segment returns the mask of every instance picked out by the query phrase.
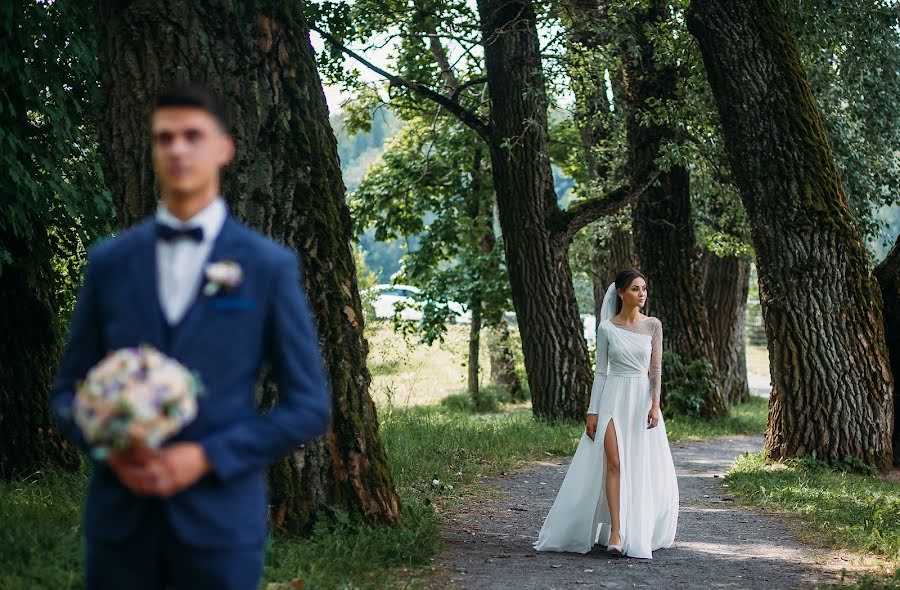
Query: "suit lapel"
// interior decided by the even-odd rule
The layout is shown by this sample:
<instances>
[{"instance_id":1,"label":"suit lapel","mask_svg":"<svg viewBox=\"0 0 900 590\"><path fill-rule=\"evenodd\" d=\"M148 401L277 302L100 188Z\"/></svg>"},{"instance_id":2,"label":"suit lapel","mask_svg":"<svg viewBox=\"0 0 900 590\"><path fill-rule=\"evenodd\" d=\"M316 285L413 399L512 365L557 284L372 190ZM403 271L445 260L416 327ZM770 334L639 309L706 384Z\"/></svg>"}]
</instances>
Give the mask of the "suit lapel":
<instances>
[{"instance_id":1,"label":"suit lapel","mask_svg":"<svg viewBox=\"0 0 900 590\"><path fill-rule=\"evenodd\" d=\"M134 315L135 321L141 322L140 334L147 334L146 339L142 339L142 343L150 344L158 349L162 349L163 341L162 325L163 317L159 301L158 288L155 223L151 218L137 228L138 236L135 257L135 262L132 266L132 273L133 283L136 288L135 300L137 309Z\"/></svg>"},{"instance_id":2,"label":"suit lapel","mask_svg":"<svg viewBox=\"0 0 900 590\"><path fill-rule=\"evenodd\" d=\"M201 269L200 279L197 283L192 301L187 311L179 323L172 327L173 331L171 345L173 350L189 339L191 334L201 326L209 308L209 297L203 294L203 289L206 283L205 269L208 264L224 260L237 260L242 249L237 224L232 217L228 215L208 257Z\"/></svg>"}]
</instances>

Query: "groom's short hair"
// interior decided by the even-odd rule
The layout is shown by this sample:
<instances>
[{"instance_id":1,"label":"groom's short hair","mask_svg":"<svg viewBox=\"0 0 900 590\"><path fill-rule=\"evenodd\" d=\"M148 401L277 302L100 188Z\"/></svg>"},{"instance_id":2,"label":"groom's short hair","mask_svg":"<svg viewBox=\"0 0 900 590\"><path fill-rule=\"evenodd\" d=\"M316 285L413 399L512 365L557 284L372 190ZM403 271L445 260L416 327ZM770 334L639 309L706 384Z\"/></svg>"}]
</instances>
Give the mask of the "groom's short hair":
<instances>
[{"instance_id":1,"label":"groom's short hair","mask_svg":"<svg viewBox=\"0 0 900 590\"><path fill-rule=\"evenodd\" d=\"M211 115L219 124L224 131L229 132L228 114L224 103L215 93L205 86L194 83L187 83L174 85L166 88L158 95L155 101L153 111L167 107L193 107L202 109Z\"/></svg>"}]
</instances>

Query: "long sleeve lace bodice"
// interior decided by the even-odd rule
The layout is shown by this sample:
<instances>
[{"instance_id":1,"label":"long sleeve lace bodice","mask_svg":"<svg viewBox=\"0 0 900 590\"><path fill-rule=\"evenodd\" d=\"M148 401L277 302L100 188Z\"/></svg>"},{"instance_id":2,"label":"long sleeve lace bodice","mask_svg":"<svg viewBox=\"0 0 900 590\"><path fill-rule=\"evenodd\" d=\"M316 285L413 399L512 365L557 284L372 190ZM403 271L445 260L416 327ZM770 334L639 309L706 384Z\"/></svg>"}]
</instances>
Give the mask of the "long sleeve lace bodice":
<instances>
[{"instance_id":1,"label":"long sleeve lace bodice","mask_svg":"<svg viewBox=\"0 0 900 590\"><path fill-rule=\"evenodd\" d=\"M654 403L659 403L661 391L662 353L662 325L659 319L654 317L649 317L632 325L620 324L610 321L616 328L651 336L651 353L649 362L648 373L650 384L650 390ZM608 337L603 329L597 329L597 339L595 376L590 399L588 414L596 414L599 406L600 397L607 378L609 346Z\"/></svg>"},{"instance_id":2,"label":"long sleeve lace bodice","mask_svg":"<svg viewBox=\"0 0 900 590\"><path fill-rule=\"evenodd\" d=\"M656 318L651 318L646 322L651 323L652 332L651 333L651 354L648 372L650 381L650 387L652 398L655 404L659 404L661 391L662 353L662 323Z\"/></svg>"}]
</instances>

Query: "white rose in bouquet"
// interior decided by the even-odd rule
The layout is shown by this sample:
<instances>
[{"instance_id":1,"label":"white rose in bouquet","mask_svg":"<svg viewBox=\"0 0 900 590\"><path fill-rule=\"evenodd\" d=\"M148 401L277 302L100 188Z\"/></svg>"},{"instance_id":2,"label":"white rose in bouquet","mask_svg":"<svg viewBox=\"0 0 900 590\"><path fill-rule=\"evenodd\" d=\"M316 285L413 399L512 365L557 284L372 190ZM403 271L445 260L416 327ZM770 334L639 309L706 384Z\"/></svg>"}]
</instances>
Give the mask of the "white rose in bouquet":
<instances>
[{"instance_id":1,"label":"white rose in bouquet","mask_svg":"<svg viewBox=\"0 0 900 590\"><path fill-rule=\"evenodd\" d=\"M121 449L132 443L140 443L156 449L167 439L176 434L195 418L197 411L197 397L203 389L197 376L175 360L164 355L151 346L142 346L137 348L124 348L111 353L91 369L84 380L77 385L74 408L75 420L88 442L94 445L93 455L97 458L103 458L112 450Z\"/></svg>"}]
</instances>

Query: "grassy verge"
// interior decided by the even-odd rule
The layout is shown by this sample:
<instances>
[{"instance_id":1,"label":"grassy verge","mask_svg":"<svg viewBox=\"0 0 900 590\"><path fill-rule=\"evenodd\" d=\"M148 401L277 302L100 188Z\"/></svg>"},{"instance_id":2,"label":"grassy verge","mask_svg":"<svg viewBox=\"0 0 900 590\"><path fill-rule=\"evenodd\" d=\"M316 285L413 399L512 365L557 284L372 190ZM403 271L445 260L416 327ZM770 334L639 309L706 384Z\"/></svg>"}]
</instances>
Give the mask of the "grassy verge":
<instances>
[{"instance_id":1,"label":"grassy verge","mask_svg":"<svg viewBox=\"0 0 900 590\"><path fill-rule=\"evenodd\" d=\"M322 520L309 539L275 537L268 548L265 581L287 589L291 580L304 579L304 590L323 588L385 588L415 586L415 578L424 573L439 548L438 528L441 508L471 499L479 491L475 484L479 478L504 476L532 460L572 454L583 432L582 424L554 425L534 420L528 407L508 406L492 413L476 413L461 395L442 404L405 408L385 406L380 409L381 432L405 511L404 525L391 529L362 526L338 513ZM0 576L0 589L80 588L82 584L79 517L87 473L67 474L49 471L24 479L0 484ZM765 421L765 403L756 401L732 409L728 416L709 422L676 419L666 424L672 441L760 431Z\"/></svg>"},{"instance_id":2,"label":"grassy verge","mask_svg":"<svg viewBox=\"0 0 900 590\"><path fill-rule=\"evenodd\" d=\"M693 417L680 417L666 420L666 428L670 442L678 442L690 440L698 440L722 436L745 434L760 434L765 432L768 407L768 399L751 396L750 401L730 407L726 415L706 420Z\"/></svg>"},{"instance_id":3,"label":"grassy verge","mask_svg":"<svg viewBox=\"0 0 900 590\"><path fill-rule=\"evenodd\" d=\"M761 453L742 456L727 474L725 482L729 489L744 501L801 517L807 525L810 538L837 548L861 552L871 552L883 558L895 568L900 568L900 484L888 482L873 475L853 471L851 464L840 468L830 467L812 459L803 459L768 465ZM859 581L852 587L878 589L883 588L900 589L900 570L896 570L895 576L886 579L870 576Z\"/></svg>"}]
</instances>

